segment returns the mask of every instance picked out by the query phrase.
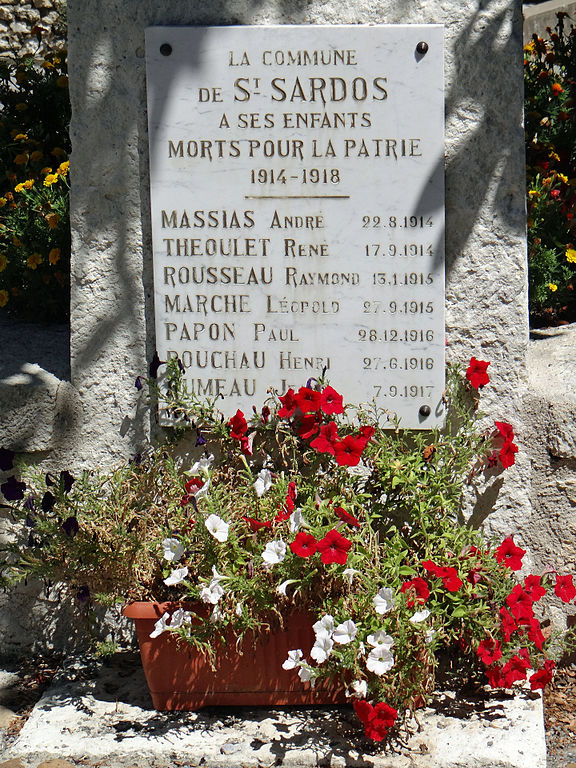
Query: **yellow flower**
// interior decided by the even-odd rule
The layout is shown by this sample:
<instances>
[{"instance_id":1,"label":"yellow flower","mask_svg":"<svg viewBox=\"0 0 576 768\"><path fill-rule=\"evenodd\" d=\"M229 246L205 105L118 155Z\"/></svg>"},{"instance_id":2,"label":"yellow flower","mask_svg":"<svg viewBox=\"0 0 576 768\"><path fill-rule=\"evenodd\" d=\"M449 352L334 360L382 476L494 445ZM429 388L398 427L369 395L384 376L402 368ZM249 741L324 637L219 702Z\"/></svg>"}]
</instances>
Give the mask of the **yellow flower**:
<instances>
[{"instance_id":1,"label":"yellow flower","mask_svg":"<svg viewBox=\"0 0 576 768\"><path fill-rule=\"evenodd\" d=\"M56 85L59 87L63 88L67 88L68 86L68 77L65 75L61 75L63 76L58 77L56 81Z\"/></svg>"},{"instance_id":2,"label":"yellow flower","mask_svg":"<svg viewBox=\"0 0 576 768\"><path fill-rule=\"evenodd\" d=\"M49 264L54 265L60 260L60 256L61 252L59 248L53 248L49 253Z\"/></svg>"},{"instance_id":3,"label":"yellow flower","mask_svg":"<svg viewBox=\"0 0 576 768\"><path fill-rule=\"evenodd\" d=\"M540 192L536 190L529 190L528 194L530 198L531 197L538 197L540 196Z\"/></svg>"},{"instance_id":4,"label":"yellow flower","mask_svg":"<svg viewBox=\"0 0 576 768\"><path fill-rule=\"evenodd\" d=\"M67 153L63 148L59 147L55 147L51 150L51 154L55 157L66 157Z\"/></svg>"},{"instance_id":5,"label":"yellow flower","mask_svg":"<svg viewBox=\"0 0 576 768\"><path fill-rule=\"evenodd\" d=\"M25 111L28 109L28 105L25 103L21 102L15 105L16 112L17 111Z\"/></svg>"},{"instance_id":6,"label":"yellow flower","mask_svg":"<svg viewBox=\"0 0 576 768\"><path fill-rule=\"evenodd\" d=\"M43 167L40 172L42 175L46 175L47 174L52 173L52 168L50 167Z\"/></svg>"},{"instance_id":7,"label":"yellow flower","mask_svg":"<svg viewBox=\"0 0 576 768\"><path fill-rule=\"evenodd\" d=\"M15 186L14 191L18 193L22 192L24 189L24 184L22 183L20 183Z\"/></svg>"},{"instance_id":8,"label":"yellow flower","mask_svg":"<svg viewBox=\"0 0 576 768\"><path fill-rule=\"evenodd\" d=\"M568 262L572 263L576 263L576 249L570 248L569 247L566 251L566 258Z\"/></svg>"},{"instance_id":9,"label":"yellow flower","mask_svg":"<svg viewBox=\"0 0 576 768\"><path fill-rule=\"evenodd\" d=\"M53 63L47 60L46 60L42 63L42 67L47 70L54 69L54 67Z\"/></svg>"},{"instance_id":10,"label":"yellow flower","mask_svg":"<svg viewBox=\"0 0 576 768\"><path fill-rule=\"evenodd\" d=\"M28 139L28 135L23 133L18 133L18 131L14 137L13 137L15 141L24 141Z\"/></svg>"},{"instance_id":11,"label":"yellow flower","mask_svg":"<svg viewBox=\"0 0 576 768\"><path fill-rule=\"evenodd\" d=\"M35 182L34 179L27 179L23 184L24 188L27 189L31 189L34 185Z\"/></svg>"},{"instance_id":12,"label":"yellow flower","mask_svg":"<svg viewBox=\"0 0 576 768\"><path fill-rule=\"evenodd\" d=\"M27 265L30 269L35 270L37 266L43 263L43 258L41 254L37 252L33 252L27 259Z\"/></svg>"},{"instance_id":13,"label":"yellow flower","mask_svg":"<svg viewBox=\"0 0 576 768\"><path fill-rule=\"evenodd\" d=\"M558 291L557 290L558 286L557 285L553 283L549 283L548 286L549 290L552 292Z\"/></svg>"},{"instance_id":14,"label":"yellow flower","mask_svg":"<svg viewBox=\"0 0 576 768\"><path fill-rule=\"evenodd\" d=\"M0 197L0 208L4 207L6 205L7 201L8 200L4 197Z\"/></svg>"},{"instance_id":15,"label":"yellow flower","mask_svg":"<svg viewBox=\"0 0 576 768\"><path fill-rule=\"evenodd\" d=\"M557 179L566 184L568 183L568 177L565 175L561 173L556 173Z\"/></svg>"},{"instance_id":16,"label":"yellow flower","mask_svg":"<svg viewBox=\"0 0 576 768\"><path fill-rule=\"evenodd\" d=\"M66 175L69 169L69 161L65 161L60 164L57 170L57 173L61 175Z\"/></svg>"},{"instance_id":17,"label":"yellow flower","mask_svg":"<svg viewBox=\"0 0 576 768\"><path fill-rule=\"evenodd\" d=\"M5 255L6 254L0 254L0 272L4 271L4 270L9 262L8 261Z\"/></svg>"},{"instance_id":18,"label":"yellow flower","mask_svg":"<svg viewBox=\"0 0 576 768\"><path fill-rule=\"evenodd\" d=\"M31 153L30 158L33 162L36 162L42 159L43 155L42 151L36 150L35 151Z\"/></svg>"},{"instance_id":19,"label":"yellow flower","mask_svg":"<svg viewBox=\"0 0 576 768\"><path fill-rule=\"evenodd\" d=\"M529 228L534 226L534 219L528 219L527 221L527 225Z\"/></svg>"},{"instance_id":20,"label":"yellow flower","mask_svg":"<svg viewBox=\"0 0 576 768\"><path fill-rule=\"evenodd\" d=\"M58 179L58 175L56 174L47 174L45 178L43 183L45 187L48 187L55 183Z\"/></svg>"},{"instance_id":21,"label":"yellow flower","mask_svg":"<svg viewBox=\"0 0 576 768\"><path fill-rule=\"evenodd\" d=\"M45 218L48 224L50 229L54 229L58 224L60 220L60 216L55 213L51 213L45 216Z\"/></svg>"},{"instance_id":22,"label":"yellow flower","mask_svg":"<svg viewBox=\"0 0 576 768\"><path fill-rule=\"evenodd\" d=\"M22 165L26 163L28 159L28 155L26 154L19 154L15 156L14 160L14 164L18 165Z\"/></svg>"},{"instance_id":23,"label":"yellow flower","mask_svg":"<svg viewBox=\"0 0 576 768\"><path fill-rule=\"evenodd\" d=\"M3 308L7 303L9 299L9 295L7 291L2 289L1 291L0 289L0 308Z\"/></svg>"},{"instance_id":24,"label":"yellow flower","mask_svg":"<svg viewBox=\"0 0 576 768\"><path fill-rule=\"evenodd\" d=\"M555 152L551 151L548 156L552 159L556 161L560 161L560 159L559 155Z\"/></svg>"}]
</instances>

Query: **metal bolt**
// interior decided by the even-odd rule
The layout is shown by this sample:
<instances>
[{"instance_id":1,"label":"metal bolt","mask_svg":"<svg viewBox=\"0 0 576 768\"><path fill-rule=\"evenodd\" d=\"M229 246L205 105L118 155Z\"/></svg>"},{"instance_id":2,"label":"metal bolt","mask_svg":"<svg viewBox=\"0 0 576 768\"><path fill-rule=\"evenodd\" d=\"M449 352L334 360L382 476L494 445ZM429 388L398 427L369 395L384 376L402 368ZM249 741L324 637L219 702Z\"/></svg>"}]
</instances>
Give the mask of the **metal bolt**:
<instances>
[{"instance_id":1,"label":"metal bolt","mask_svg":"<svg viewBox=\"0 0 576 768\"><path fill-rule=\"evenodd\" d=\"M169 43L165 43L160 46L160 53L164 56L170 56L172 52L172 47Z\"/></svg>"},{"instance_id":2,"label":"metal bolt","mask_svg":"<svg viewBox=\"0 0 576 768\"><path fill-rule=\"evenodd\" d=\"M421 41L416 45L416 50L419 54L423 55L427 53L429 49L429 47L427 43L423 41Z\"/></svg>"},{"instance_id":3,"label":"metal bolt","mask_svg":"<svg viewBox=\"0 0 576 768\"><path fill-rule=\"evenodd\" d=\"M431 409L429 405L422 405L419 410L419 415L425 418L429 416L431 412Z\"/></svg>"}]
</instances>

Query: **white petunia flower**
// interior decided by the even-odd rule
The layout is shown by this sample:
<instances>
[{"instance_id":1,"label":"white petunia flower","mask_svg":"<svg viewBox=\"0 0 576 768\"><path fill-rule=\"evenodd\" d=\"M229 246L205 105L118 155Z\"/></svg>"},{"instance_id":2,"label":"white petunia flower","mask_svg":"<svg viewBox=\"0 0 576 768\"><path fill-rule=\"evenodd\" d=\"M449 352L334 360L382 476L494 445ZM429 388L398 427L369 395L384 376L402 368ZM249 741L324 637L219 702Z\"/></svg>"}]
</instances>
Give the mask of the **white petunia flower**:
<instances>
[{"instance_id":1,"label":"white petunia flower","mask_svg":"<svg viewBox=\"0 0 576 768\"><path fill-rule=\"evenodd\" d=\"M184 553L185 549L178 539L174 538L167 538L162 541L163 553L164 559L170 562L178 561Z\"/></svg>"},{"instance_id":2,"label":"white petunia flower","mask_svg":"<svg viewBox=\"0 0 576 768\"><path fill-rule=\"evenodd\" d=\"M215 623L223 619L225 615L220 609L218 605L215 605L213 609L210 617L210 621L211 623Z\"/></svg>"},{"instance_id":3,"label":"white petunia flower","mask_svg":"<svg viewBox=\"0 0 576 768\"><path fill-rule=\"evenodd\" d=\"M170 627L175 628L181 627L181 626L190 622L193 614L180 608L173 613L171 618Z\"/></svg>"},{"instance_id":4,"label":"white petunia flower","mask_svg":"<svg viewBox=\"0 0 576 768\"><path fill-rule=\"evenodd\" d=\"M352 586L353 580L355 575L361 572L353 568L346 568L343 572L343 576L346 580L347 581L349 586Z\"/></svg>"},{"instance_id":5,"label":"white petunia flower","mask_svg":"<svg viewBox=\"0 0 576 768\"><path fill-rule=\"evenodd\" d=\"M278 586L276 588L276 593L285 597L287 597L287 591L286 593L287 588L290 584L297 583L297 580L293 579L288 579L283 582Z\"/></svg>"},{"instance_id":6,"label":"white petunia flower","mask_svg":"<svg viewBox=\"0 0 576 768\"><path fill-rule=\"evenodd\" d=\"M367 680L356 680L351 683L350 690L348 691L348 695L361 699L366 699L367 695Z\"/></svg>"},{"instance_id":7,"label":"white petunia flower","mask_svg":"<svg viewBox=\"0 0 576 768\"><path fill-rule=\"evenodd\" d=\"M312 626L317 637L324 636L331 636L334 630L334 618L330 615L325 615Z\"/></svg>"},{"instance_id":8,"label":"white petunia flower","mask_svg":"<svg viewBox=\"0 0 576 768\"><path fill-rule=\"evenodd\" d=\"M412 623L418 623L426 620L430 615L430 611L427 609L423 609L423 610L415 613L409 620Z\"/></svg>"},{"instance_id":9,"label":"white petunia flower","mask_svg":"<svg viewBox=\"0 0 576 768\"><path fill-rule=\"evenodd\" d=\"M224 594L224 590L218 582L213 581L207 586L203 587L200 593L200 598L203 602L212 604L216 605L220 599Z\"/></svg>"},{"instance_id":10,"label":"white petunia flower","mask_svg":"<svg viewBox=\"0 0 576 768\"><path fill-rule=\"evenodd\" d=\"M353 641L357 633L357 628L355 624L352 620L347 620L336 627L333 633L333 640L340 644L347 644Z\"/></svg>"},{"instance_id":11,"label":"white petunia flower","mask_svg":"<svg viewBox=\"0 0 576 768\"><path fill-rule=\"evenodd\" d=\"M211 535L221 543L226 541L228 537L229 525L217 515L211 514L206 518L205 523L207 529Z\"/></svg>"},{"instance_id":12,"label":"white petunia flower","mask_svg":"<svg viewBox=\"0 0 576 768\"><path fill-rule=\"evenodd\" d=\"M269 542L266 547L261 556L267 566L270 567L281 562L285 558L286 552L286 544L281 540L277 541Z\"/></svg>"},{"instance_id":13,"label":"white petunia flower","mask_svg":"<svg viewBox=\"0 0 576 768\"><path fill-rule=\"evenodd\" d=\"M375 673L376 675L381 676L391 669L395 662L394 658L387 645L379 645L371 650L367 658L366 665L368 670Z\"/></svg>"},{"instance_id":14,"label":"white petunia flower","mask_svg":"<svg viewBox=\"0 0 576 768\"><path fill-rule=\"evenodd\" d=\"M303 661L303 653L301 649L296 649L288 652L288 657L282 665L283 669L290 670L295 668L300 667Z\"/></svg>"},{"instance_id":15,"label":"white petunia flower","mask_svg":"<svg viewBox=\"0 0 576 768\"><path fill-rule=\"evenodd\" d=\"M387 634L382 630L380 630L370 635L367 638L368 644L375 647L384 646L390 648L394 645L394 641L392 637Z\"/></svg>"},{"instance_id":16,"label":"white petunia flower","mask_svg":"<svg viewBox=\"0 0 576 768\"><path fill-rule=\"evenodd\" d=\"M211 584L212 583L219 583L219 582L227 579L228 577L224 575L219 574L216 568L216 566L212 566L212 570L213 576Z\"/></svg>"},{"instance_id":17,"label":"white petunia flower","mask_svg":"<svg viewBox=\"0 0 576 768\"><path fill-rule=\"evenodd\" d=\"M273 483L272 473L267 469L262 469L259 473L253 485L255 491L257 496L260 497L269 490Z\"/></svg>"},{"instance_id":18,"label":"white petunia flower","mask_svg":"<svg viewBox=\"0 0 576 768\"><path fill-rule=\"evenodd\" d=\"M241 602L238 602L235 609L235 612L238 617L241 617L243 612L243 607Z\"/></svg>"},{"instance_id":19,"label":"white petunia flower","mask_svg":"<svg viewBox=\"0 0 576 768\"><path fill-rule=\"evenodd\" d=\"M323 635L323 634L316 637L315 643L310 652L310 656L319 664L327 660L333 648L334 643L328 635Z\"/></svg>"},{"instance_id":20,"label":"white petunia flower","mask_svg":"<svg viewBox=\"0 0 576 768\"><path fill-rule=\"evenodd\" d=\"M302 525L305 525L305 521L303 517L301 509L297 508L289 517L289 528L291 533L297 533L299 529Z\"/></svg>"},{"instance_id":21,"label":"white petunia flower","mask_svg":"<svg viewBox=\"0 0 576 768\"><path fill-rule=\"evenodd\" d=\"M313 687L315 683L315 679L317 676L316 672L308 666L303 666L299 667L298 676L302 682L310 682L311 686Z\"/></svg>"},{"instance_id":22,"label":"white petunia flower","mask_svg":"<svg viewBox=\"0 0 576 768\"><path fill-rule=\"evenodd\" d=\"M194 463L190 469L184 473L193 476L201 474L208 474L209 469L214 459L213 455L203 457Z\"/></svg>"},{"instance_id":23,"label":"white petunia flower","mask_svg":"<svg viewBox=\"0 0 576 768\"><path fill-rule=\"evenodd\" d=\"M180 583L185 580L188 575L188 568L183 566L182 568L174 569L168 577L163 581L167 586L171 586L176 585Z\"/></svg>"},{"instance_id":24,"label":"white petunia flower","mask_svg":"<svg viewBox=\"0 0 576 768\"><path fill-rule=\"evenodd\" d=\"M168 622L170 618L170 613L166 613L161 616L159 620L155 623L153 632L150 634L150 638L156 638L168 629Z\"/></svg>"},{"instance_id":25,"label":"white petunia flower","mask_svg":"<svg viewBox=\"0 0 576 768\"><path fill-rule=\"evenodd\" d=\"M376 596L372 599L377 613L382 615L391 610L394 606L394 602L392 590L389 588L385 587L380 589Z\"/></svg>"},{"instance_id":26,"label":"white petunia flower","mask_svg":"<svg viewBox=\"0 0 576 768\"><path fill-rule=\"evenodd\" d=\"M433 640L436 634L437 634L436 630L432 629L430 629L426 631L424 638L426 644L430 644Z\"/></svg>"}]
</instances>

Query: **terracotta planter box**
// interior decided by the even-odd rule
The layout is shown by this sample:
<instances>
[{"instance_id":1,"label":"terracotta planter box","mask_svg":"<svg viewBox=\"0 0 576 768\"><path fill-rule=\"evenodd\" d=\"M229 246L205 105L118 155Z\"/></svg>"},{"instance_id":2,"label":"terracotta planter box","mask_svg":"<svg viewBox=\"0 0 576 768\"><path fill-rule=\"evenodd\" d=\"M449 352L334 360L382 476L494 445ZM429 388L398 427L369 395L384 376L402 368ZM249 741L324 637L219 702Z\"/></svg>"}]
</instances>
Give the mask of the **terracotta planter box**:
<instances>
[{"instance_id":1,"label":"terracotta planter box","mask_svg":"<svg viewBox=\"0 0 576 768\"><path fill-rule=\"evenodd\" d=\"M238 652L232 635L228 644L217 651L216 668L214 672L204 656L166 632L155 638L149 637L162 613L175 611L179 604L136 602L122 608L123 615L135 620L143 667L154 705L157 710L194 710L213 705L236 706L330 705L346 703L343 687L335 684L318 684L313 688L307 683L302 683L295 670L286 671L281 667L290 650L301 648L306 656L314 643L313 619L305 613L294 614L286 620L287 629L264 636L255 646L250 640L245 641Z\"/></svg>"}]
</instances>

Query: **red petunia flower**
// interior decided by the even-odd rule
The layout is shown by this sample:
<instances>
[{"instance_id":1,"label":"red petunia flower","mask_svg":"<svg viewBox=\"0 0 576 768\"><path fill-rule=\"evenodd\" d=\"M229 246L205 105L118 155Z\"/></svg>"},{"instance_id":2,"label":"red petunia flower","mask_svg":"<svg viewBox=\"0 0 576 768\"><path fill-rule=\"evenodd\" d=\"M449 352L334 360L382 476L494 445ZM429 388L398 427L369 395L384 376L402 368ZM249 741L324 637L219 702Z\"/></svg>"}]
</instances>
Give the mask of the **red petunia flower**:
<instances>
[{"instance_id":1,"label":"red petunia flower","mask_svg":"<svg viewBox=\"0 0 576 768\"><path fill-rule=\"evenodd\" d=\"M505 664L502 669L502 678L504 683L504 687L508 688L511 687L514 682L518 681L525 680L527 676L527 670L531 667L527 649L523 648Z\"/></svg>"},{"instance_id":2,"label":"red petunia flower","mask_svg":"<svg viewBox=\"0 0 576 768\"><path fill-rule=\"evenodd\" d=\"M244 435L239 438L240 442L241 452L246 456L253 456L253 448L252 448L254 437L253 433L249 436Z\"/></svg>"},{"instance_id":3,"label":"red petunia flower","mask_svg":"<svg viewBox=\"0 0 576 768\"><path fill-rule=\"evenodd\" d=\"M496 664L484 671L488 679L489 683L492 688L498 688L505 687L504 680L502 674L502 666Z\"/></svg>"},{"instance_id":4,"label":"red petunia flower","mask_svg":"<svg viewBox=\"0 0 576 768\"><path fill-rule=\"evenodd\" d=\"M509 424L505 422L500 422L496 421L495 425L498 431L505 441L512 441L514 438L514 434L513 427Z\"/></svg>"},{"instance_id":5,"label":"red petunia flower","mask_svg":"<svg viewBox=\"0 0 576 768\"><path fill-rule=\"evenodd\" d=\"M469 366L466 372L466 377L473 388L478 389L489 383L490 379L487 373L487 368L490 363L482 360L478 360L473 356L470 361Z\"/></svg>"},{"instance_id":6,"label":"red petunia flower","mask_svg":"<svg viewBox=\"0 0 576 768\"><path fill-rule=\"evenodd\" d=\"M298 432L299 436L305 439L308 439L312 437L318 432L319 426L315 413L311 413L303 416L299 423Z\"/></svg>"},{"instance_id":7,"label":"red petunia flower","mask_svg":"<svg viewBox=\"0 0 576 768\"><path fill-rule=\"evenodd\" d=\"M541 626L539 620L534 617L530 621L527 632L528 637L534 644L540 650L542 650L545 638L541 630Z\"/></svg>"},{"instance_id":8,"label":"red petunia flower","mask_svg":"<svg viewBox=\"0 0 576 768\"><path fill-rule=\"evenodd\" d=\"M407 599L407 607L412 608L416 601L422 604L424 604L428 598L430 593L428 584L422 577L416 577L403 583L400 589L400 593L411 592L414 594L415 598L409 597Z\"/></svg>"},{"instance_id":9,"label":"red petunia flower","mask_svg":"<svg viewBox=\"0 0 576 768\"><path fill-rule=\"evenodd\" d=\"M237 410L236 414L229 420L228 424L231 428L231 437L239 440L243 437L247 430L247 422L242 411Z\"/></svg>"},{"instance_id":10,"label":"red petunia flower","mask_svg":"<svg viewBox=\"0 0 576 768\"><path fill-rule=\"evenodd\" d=\"M354 701L354 710L361 721L365 726L365 735L376 741L382 741L388 733L389 729L393 727L398 715L397 710L382 702L377 703L374 707L366 700Z\"/></svg>"},{"instance_id":11,"label":"red petunia flower","mask_svg":"<svg viewBox=\"0 0 576 768\"><path fill-rule=\"evenodd\" d=\"M456 568L452 567L445 567L439 566L431 561L425 561L421 564L426 570L441 578L446 589L450 592L455 592L462 588L463 582L459 577Z\"/></svg>"},{"instance_id":12,"label":"red petunia flower","mask_svg":"<svg viewBox=\"0 0 576 768\"><path fill-rule=\"evenodd\" d=\"M499 459L501 463L504 468L508 468L515 464L515 455L519 450L517 445L511 441L505 441L498 455Z\"/></svg>"},{"instance_id":13,"label":"red petunia flower","mask_svg":"<svg viewBox=\"0 0 576 768\"><path fill-rule=\"evenodd\" d=\"M187 494L192 495L196 495L200 489L204 487L205 482L199 477L194 477L189 480L185 482L185 489Z\"/></svg>"},{"instance_id":14,"label":"red petunia flower","mask_svg":"<svg viewBox=\"0 0 576 768\"><path fill-rule=\"evenodd\" d=\"M480 642L477 650L477 654L481 661L488 666L499 660L502 656L501 646L498 640L491 638L487 638Z\"/></svg>"},{"instance_id":15,"label":"red petunia flower","mask_svg":"<svg viewBox=\"0 0 576 768\"><path fill-rule=\"evenodd\" d=\"M334 446L338 439L337 426L335 422L329 422L328 424L320 426L320 435L310 442L311 447L320 453L328 453L335 456L335 448Z\"/></svg>"},{"instance_id":16,"label":"red petunia flower","mask_svg":"<svg viewBox=\"0 0 576 768\"><path fill-rule=\"evenodd\" d=\"M576 588L573 583L573 579L572 575L563 576L557 575L556 579L555 590L554 588L555 593L563 602L568 603L576 596Z\"/></svg>"},{"instance_id":17,"label":"red petunia flower","mask_svg":"<svg viewBox=\"0 0 576 768\"><path fill-rule=\"evenodd\" d=\"M341 440L335 443L335 458L339 466L356 466L359 462L366 443L361 439L359 440L350 435L348 435Z\"/></svg>"},{"instance_id":18,"label":"red petunia flower","mask_svg":"<svg viewBox=\"0 0 576 768\"><path fill-rule=\"evenodd\" d=\"M252 532L256 532L262 529L267 528L271 528L272 525L270 521L260 521L254 518L243 516L243 520L248 524Z\"/></svg>"},{"instance_id":19,"label":"red petunia flower","mask_svg":"<svg viewBox=\"0 0 576 768\"><path fill-rule=\"evenodd\" d=\"M518 623L522 623L526 620L528 623L533 617L533 601L528 593L526 593L520 584L517 584L506 598L505 602L508 606L512 614Z\"/></svg>"},{"instance_id":20,"label":"red petunia flower","mask_svg":"<svg viewBox=\"0 0 576 768\"><path fill-rule=\"evenodd\" d=\"M322 390L320 403L321 409L327 415L341 414L344 412L343 401L343 397L330 386L327 386Z\"/></svg>"},{"instance_id":21,"label":"red petunia flower","mask_svg":"<svg viewBox=\"0 0 576 768\"><path fill-rule=\"evenodd\" d=\"M364 448L371 439L375 432L374 427L368 425L364 425L359 428L359 433L357 439L358 442L364 442Z\"/></svg>"},{"instance_id":22,"label":"red petunia flower","mask_svg":"<svg viewBox=\"0 0 576 768\"><path fill-rule=\"evenodd\" d=\"M540 577L536 575L530 575L526 577L524 584L524 590L529 595L533 602L535 602L545 595L547 590L542 586Z\"/></svg>"},{"instance_id":23,"label":"red petunia flower","mask_svg":"<svg viewBox=\"0 0 576 768\"><path fill-rule=\"evenodd\" d=\"M335 507L334 511L338 518L348 524L354 527L360 527L361 525L358 519L356 518L341 507Z\"/></svg>"},{"instance_id":24,"label":"red petunia flower","mask_svg":"<svg viewBox=\"0 0 576 768\"><path fill-rule=\"evenodd\" d=\"M520 570L522 566L522 558L526 552L526 550L524 550L514 544L513 537L507 537L496 550L495 555L497 562L498 562L515 571Z\"/></svg>"},{"instance_id":25,"label":"red petunia flower","mask_svg":"<svg viewBox=\"0 0 576 768\"><path fill-rule=\"evenodd\" d=\"M555 662L553 660L549 659L544 662L544 667L533 674L530 678L530 682L531 690L543 689L552 679L554 675Z\"/></svg>"},{"instance_id":26,"label":"red petunia flower","mask_svg":"<svg viewBox=\"0 0 576 768\"><path fill-rule=\"evenodd\" d=\"M351 541L344 537L337 531L333 529L327 533L325 537L318 542L318 549L321 553L321 559L323 563L327 565L332 563L345 564L348 556L348 551L351 546Z\"/></svg>"},{"instance_id":27,"label":"red petunia flower","mask_svg":"<svg viewBox=\"0 0 576 768\"><path fill-rule=\"evenodd\" d=\"M320 409L321 397L320 393L307 387L301 387L295 397L297 405L304 414L318 411Z\"/></svg>"},{"instance_id":28,"label":"red petunia flower","mask_svg":"<svg viewBox=\"0 0 576 768\"><path fill-rule=\"evenodd\" d=\"M512 634L518 629L518 625L510 613L507 608L503 607L499 611L501 618L501 630L504 638L506 642L509 642Z\"/></svg>"},{"instance_id":29,"label":"red petunia flower","mask_svg":"<svg viewBox=\"0 0 576 768\"><path fill-rule=\"evenodd\" d=\"M293 542L289 546L293 553L302 558L307 558L315 554L318 548L318 543L315 537L300 530L297 534Z\"/></svg>"},{"instance_id":30,"label":"red petunia flower","mask_svg":"<svg viewBox=\"0 0 576 768\"><path fill-rule=\"evenodd\" d=\"M292 388L289 388L285 395L279 397L279 399L282 404L282 408L279 409L277 414L279 418L288 418L293 415L297 407L297 403L294 392Z\"/></svg>"}]
</instances>

